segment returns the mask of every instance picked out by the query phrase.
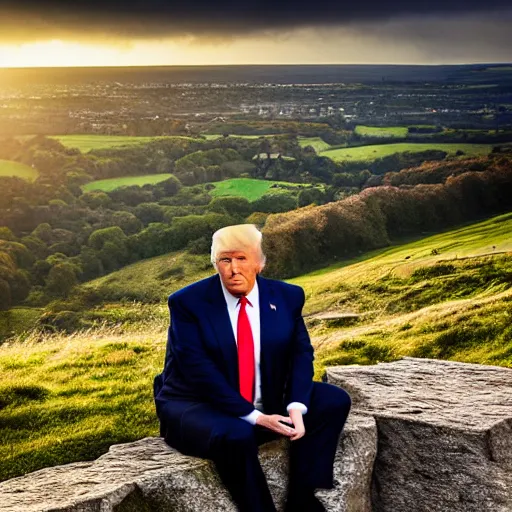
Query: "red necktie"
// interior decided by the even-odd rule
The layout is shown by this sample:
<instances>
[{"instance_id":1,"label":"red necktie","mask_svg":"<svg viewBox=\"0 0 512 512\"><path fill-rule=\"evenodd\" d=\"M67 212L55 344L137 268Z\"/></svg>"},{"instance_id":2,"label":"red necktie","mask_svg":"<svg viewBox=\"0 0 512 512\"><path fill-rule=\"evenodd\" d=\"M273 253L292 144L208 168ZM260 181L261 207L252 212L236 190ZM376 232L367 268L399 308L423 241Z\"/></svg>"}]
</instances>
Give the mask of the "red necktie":
<instances>
[{"instance_id":1,"label":"red necktie","mask_svg":"<svg viewBox=\"0 0 512 512\"><path fill-rule=\"evenodd\" d=\"M252 404L253 400L255 373L254 345L251 327L246 310L246 304L251 304L246 297L242 296L239 301L240 307L238 318L237 331L238 358L239 370L239 383L241 395Z\"/></svg>"}]
</instances>

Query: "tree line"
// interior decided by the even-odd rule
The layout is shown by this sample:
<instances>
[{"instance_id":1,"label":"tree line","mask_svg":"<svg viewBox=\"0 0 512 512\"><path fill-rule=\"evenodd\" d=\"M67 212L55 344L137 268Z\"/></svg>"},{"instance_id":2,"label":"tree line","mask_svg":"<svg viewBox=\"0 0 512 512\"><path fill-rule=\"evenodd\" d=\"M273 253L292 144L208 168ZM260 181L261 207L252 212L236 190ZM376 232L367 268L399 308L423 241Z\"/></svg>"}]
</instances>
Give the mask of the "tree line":
<instances>
[{"instance_id":1,"label":"tree line","mask_svg":"<svg viewBox=\"0 0 512 512\"><path fill-rule=\"evenodd\" d=\"M269 256L266 271L270 276L287 277L295 276L336 259L352 256L364 251L386 246L397 237L429 231L438 231L457 224L493 214L512 210L512 173L511 158L494 158L483 172L469 171L451 175L442 183L398 187L389 185L368 188L357 195L322 206L305 208L283 214L271 215L265 225L265 250Z\"/></svg>"}]
</instances>

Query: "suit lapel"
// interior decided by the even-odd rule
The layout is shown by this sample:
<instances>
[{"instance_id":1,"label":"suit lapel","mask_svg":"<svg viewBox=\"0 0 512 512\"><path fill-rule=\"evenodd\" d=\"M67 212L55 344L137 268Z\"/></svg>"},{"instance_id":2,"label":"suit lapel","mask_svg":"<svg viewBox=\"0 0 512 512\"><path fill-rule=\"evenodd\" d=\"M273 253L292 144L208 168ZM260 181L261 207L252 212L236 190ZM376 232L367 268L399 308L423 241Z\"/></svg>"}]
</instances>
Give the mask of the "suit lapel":
<instances>
[{"instance_id":1,"label":"suit lapel","mask_svg":"<svg viewBox=\"0 0 512 512\"><path fill-rule=\"evenodd\" d=\"M258 275L257 279L259 290L260 322L260 366L262 399L265 410L271 410L276 407L269 400L272 395L272 362L273 341L272 334L275 328L279 307L278 298L273 289L272 282Z\"/></svg>"},{"instance_id":2,"label":"suit lapel","mask_svg":"<svg viewBox=\"0 0 512 512\"><path fill-rule=\"evenodd\" d=\"M205 312L216 335L219 346L223 354L227 369L229 382L236 388L238 388L238 359L236 343L226 303L220 282L220 278L218 274L213 277L206 294L205 298L208 303L205 308Z\"/></svg>"},{"instance_id":3,"label":"suit lapel","mask_svg":"<svg viewBox=\"0 0 512 512\"><path fill-rule=\"evenodd\" d=\"M260 320L260 333L261 355L262 361L271 350L271 334L274 327L277 315L278 304L276 300L277 298L272 287L271 282L260 276L257 277L259 292Z\"/></svg>"}]
</instances>

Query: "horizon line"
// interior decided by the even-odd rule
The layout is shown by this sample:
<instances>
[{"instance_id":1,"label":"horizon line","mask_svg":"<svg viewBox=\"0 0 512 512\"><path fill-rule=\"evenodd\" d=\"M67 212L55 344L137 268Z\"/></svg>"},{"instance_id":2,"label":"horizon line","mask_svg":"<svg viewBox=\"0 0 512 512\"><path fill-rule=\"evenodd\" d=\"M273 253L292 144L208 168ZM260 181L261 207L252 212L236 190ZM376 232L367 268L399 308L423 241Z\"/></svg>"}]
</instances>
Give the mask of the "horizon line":
<instances>
[{"instance_id":1,"label":"horizon line","mask_svg":"<svg viewBox=\"0 0 512 512\"><path fill-rule=\"evenodd\" d=\"M484 62L462 63L458 62L450 63L291 63L277 63L223 64L154 64L144 65L140 64L128 65L98 65L48 66L44 65L40 66L0 66L0 69L4 71L11 70L33 70L56 69L119 69L142 68L180 68L235 67L259 67L263 66L270 67L293 67L308 66L312 67L329 66L391 66L395 67L400 66L435 67L464 66L512 66L512 61L510 62Z\"/></svg>"}]
</instances>

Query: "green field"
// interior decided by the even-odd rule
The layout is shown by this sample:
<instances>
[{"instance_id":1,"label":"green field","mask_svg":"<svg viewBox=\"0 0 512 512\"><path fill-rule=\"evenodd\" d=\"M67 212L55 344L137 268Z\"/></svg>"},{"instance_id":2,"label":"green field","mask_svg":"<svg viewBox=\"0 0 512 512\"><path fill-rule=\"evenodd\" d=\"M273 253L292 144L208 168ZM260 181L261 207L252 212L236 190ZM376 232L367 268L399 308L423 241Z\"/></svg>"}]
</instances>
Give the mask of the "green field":
<instances>
[{"instance_id":1,"label":"green field","mask_svg":"<svg viewBox=\"0 0 512 512\"><path fill-rule=\"evenodd\" d=\"M265 194L270 191L278 193L281 189L276 187L272 188L275 185L280 185L288 187L299 187L300 184L285 182L244 178L235 178L231 179L212 183L215 187L210 193L213 197L224 196L234 196L243 197L251 201L257 200Z\"/></svg>"},{"instance_id":2,"label":"green field","mask_svg":"<svg viewBox=\"0 0 512 512\"><path fill-rule=\"evenodd\" d=\"M331 149L331 145L329 144L319 137L298 137L298 142L301 147L304 148L308 146L312 146L317 153Z\"/></svg>"},{"instance_id":3,"label":"green field","mask_svg":"<svg viewBox=\"0 0 512 512\"><path fill-rule=\"evenodd\" d=\"M322 151L321 155L328 157L335 161L370 161L397 153L410 152L412 153L430 150L441 150L445 151L450 155L454 155L458 150L463 151L465 156L483 156L489 154L492 150L492 144L438 143L397 143L391 144L371 145L347 148L334 149Z\"/></svg>"},{"instance_id":4,"label":"green field","mask_svg":"<svg viewBox=\"0 0 512 512\"><path fill-rule=\"evenodd\" d=\"M85 312L121 325L67 336L28 337L0 346L0 480L15 476L47 466L94 458L107 451L109 445L159 434L152 396L152 377L162 369L165 352L167 318L165 296L174 290L213 272L207 257L176 253L138 263L87 284L107 299L129 299L125 302L103 305L99 311ZM305 314L316 353L316 377L320 378L325 365L348 364L368 364L393 360L405 355L491 364L512 367L512 213L422 239L373 252L292 280L305 288L307 298ZM148 292L147 301L161 298L160 303L153 305L130 302L134 287L141 293ZM323 320L316 315L327 312L341 314L340 320ZM360 314L359 318L342 318L345 313Z\"/></svg>"},{"instance_id":5,"label":"green field","mask_svg":"<svg viewBox=\"0 0 512 512\"><path fill-rule=\"evenodd\" d=\"M114 148L126 146L130 146L144 144L157 140L176 138L188 140L197 140L190 137L172 136L173 137L158 136L160 137L128 136L91 135L62 135L59 136L50 137L57 140L67 147L77 148L84 153L92 150Z\"/></svg>"},{"instance_id":6,"label":"green field","mask_svg":"<svg viewBox=\"0 0 512 512\"><path fill-rule=\"evenodd\" d=\"M163 174L159 174L136 176L130 176L100 180L93 181L82 186L82 190L85 192L96 190L107 192L111 191L123 186L142 186L146 184L155 184L165 180L172 176L172 174L164 173Z\"/></svg>"},{"instance_id":7,"label":"green field","mask_svg":"<svg viewBox=\"0 0 512 512\"><path fill-rule=\"evenodd\" d=\"M373 137L382 137L389 138L393 137L398 138L403 138L407 137L408 133L408 127L376 127L359 125L355 128L354 132L360 136Z\"/></svg>"},{"instance_id":8,"label":"green field","mask_svg":"<svg viewBox=\"0 0 512 512\"><path fill-rule=\"evenodd\" d=\"M37 170L31 167L21 163L7 160L0 160L0 177L5 176L16 176L20 178L24 179L28 181L32 181L36 179L39 174Z\"/></svg>"},{"instance_id":9,"label":"green field","mask_svg":"<svg viewBox=\"0 0 512 512\"><path fill-rule=\"evenodd\" d=\"M286 134L273 134L251 135L245 135L231 134L227 136L231 138L236 138L252 140L262 138L270 138L284 135ZM223 134L201 134L208 140L217 140L223 138Z\"/></svg>"}]
</instances>

